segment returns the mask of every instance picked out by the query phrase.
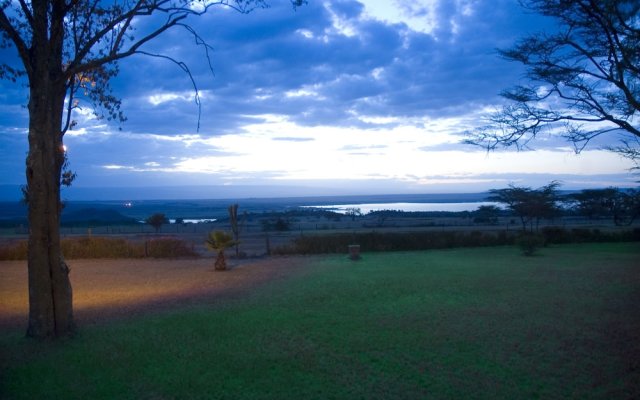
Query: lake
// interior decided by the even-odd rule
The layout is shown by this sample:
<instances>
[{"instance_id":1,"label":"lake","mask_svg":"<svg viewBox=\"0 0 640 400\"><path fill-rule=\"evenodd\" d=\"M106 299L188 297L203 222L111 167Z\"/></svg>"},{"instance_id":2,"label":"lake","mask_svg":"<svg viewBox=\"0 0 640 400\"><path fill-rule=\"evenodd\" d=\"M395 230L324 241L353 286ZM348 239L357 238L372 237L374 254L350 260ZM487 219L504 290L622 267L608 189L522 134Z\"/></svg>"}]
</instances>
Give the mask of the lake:
<instances>
[{"instance_id":1,"label":"lake","mask_svg":"<svg viewBox=\"0 0 640 400\"><path fill-rule=\"evenodd\" d=\"M387 210L393 210L409 212L452 212L475 211L481 206L499 206L499 204L494 202L480 202L436 203L431 202L427 203L395 202L391 203L363 203L345 204L323 205L317 205L303 206L310 208L324 209L344 214L347 209L358 208L364 214L374 211Z\"/></svg>"}]
</instances>

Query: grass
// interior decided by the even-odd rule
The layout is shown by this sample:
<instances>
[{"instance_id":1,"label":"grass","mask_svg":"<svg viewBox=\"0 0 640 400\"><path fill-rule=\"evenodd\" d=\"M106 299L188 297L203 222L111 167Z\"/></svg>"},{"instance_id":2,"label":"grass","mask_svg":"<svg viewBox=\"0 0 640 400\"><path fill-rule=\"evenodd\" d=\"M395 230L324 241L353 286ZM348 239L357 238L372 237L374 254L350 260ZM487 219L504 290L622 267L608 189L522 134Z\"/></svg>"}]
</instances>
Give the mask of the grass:
<instances>
[{"instance_id":1,"label":"grass","mask_svg":"<svg viewBox=\"0 0 640 400\"><path fill-rule=\"evenodd\" d=\"M324 399L476 398L480 399L555 398L595 399L638 398L640 394L640 316L636 305L640 304L640 247L635 243L610 244L568 245L542 249L536 257L522 257L515 247L444 250L439 251L363 254L363 260L354 263L343 256L327 256L314 264L311 274L266 286L243 298L138 319L84 328L76 339L55 343L38 343L21 338L21 332L0 333L0 399L82 398L101 399L115 398Z\"/></svg>"}]
</instances>

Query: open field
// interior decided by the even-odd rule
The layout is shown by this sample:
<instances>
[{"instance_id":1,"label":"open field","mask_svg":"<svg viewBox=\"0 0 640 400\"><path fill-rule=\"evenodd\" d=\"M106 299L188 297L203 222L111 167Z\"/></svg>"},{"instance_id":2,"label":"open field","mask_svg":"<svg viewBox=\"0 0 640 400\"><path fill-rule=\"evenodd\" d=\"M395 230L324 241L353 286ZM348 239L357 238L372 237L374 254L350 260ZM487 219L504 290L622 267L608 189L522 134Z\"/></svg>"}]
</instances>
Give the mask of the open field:
<instances>
[{"instance_id":1,"label":"open field","mask_svg":"<svg viewBox=\"0 0 640 400\"><path fill-rule=\"evenodd\" d=\"M640 397L640 266L640 246L636 243L555 246L543 249L538 257L523 257L512 247L364 254L362 261L352 262L341 256L271 258L240 265L228 272L214 273L204 260L181 261L97 261L72 263L72 278L76 291L82 326L78 338L58 343L38 343L22 339L23 325L5 324L0 335L0 398L227 398L231 399L422 398L438 399L461 398L511 399L520 398L630 399ZM4 261L0 266L0 295L3 300L26 284L18 266ZM123 290L95 296L115 299L95 309L88 299L106 288ZM138 289L151 297L136 294Z\"/></svg>"}]
</instances>

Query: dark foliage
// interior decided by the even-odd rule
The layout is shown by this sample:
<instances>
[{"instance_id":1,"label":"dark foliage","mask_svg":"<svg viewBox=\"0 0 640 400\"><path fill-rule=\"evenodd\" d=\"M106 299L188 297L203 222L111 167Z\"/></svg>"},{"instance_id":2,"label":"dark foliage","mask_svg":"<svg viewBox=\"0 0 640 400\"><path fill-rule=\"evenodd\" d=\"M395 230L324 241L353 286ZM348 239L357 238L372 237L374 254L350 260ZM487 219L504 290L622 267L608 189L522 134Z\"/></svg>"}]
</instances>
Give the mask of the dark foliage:
<instances>
[{"instance_id":1,"label":"dark foliage","mask_svg":"<svg viewBox=\"0 0 640 400\"><path fill-rule=\"evenodd\" d=\"M409 251L470 247L477 247L513 245L523 236L535 236L543 241L540 246L547 244L579 243L592 242L625 242L640 241L640 229L626 231L604 232L597 229L573 229L569 230L557 227L542 228L540 234L534 235L529 234L520 236L518 232L500 231L485 232L475 231L467 231L384 233L375 232L348 234L306 235L296 238L291 245L277 247L272 250L272 254L282 255L291 254L322 254L331 253L338 254L347 253L348 245L359 244L362 252Z\"/></svg>"},{"instance_id":2,"label":"dark foliage","mask_svg":"<svg viewBox=\"0 0 640 400\"><path fill-rule=\"evenodd\" d=\"M288 218L277 217L279 218L266 220L261 221L263 231L267 232L270 231L279 231L281 232L290 230L291 220Z\"/></svg>"},{"instance_id":3,"label":"dark foliage","mask_svg":"<svg viewBox=\"0 0 640 400\"><path fill-rule=\"evenodd\" d=\"M473 247L502 245L512 243L512 236L505 233L490 233L475 231L467 232L452 231L448 232L423 232L401 233L380 233L376 232L349 234L342 234L310 236L303 236L296 238L291 246L280 247L274 250L274 254L293 254L346 253L349 244L359 244L363 252L398 251L438 249L461 247Z\"/></svg>"},{"instance_id":4,"label":"dark foliage","mask_svg":"<svg viewBox=\"0 0 640 400\"><path fill-rule=\"evenodd\" d=\"M65 238L61 242L62 250L65 258L70 259L128 258L141 258L145 257L160 258L182 258L197 257L198 255L194 250L192 245L176 238L166 237L155 238L144 242L132 242L122 238L90 237ZM26 240L19 240L0 247L0 260L23 260L27 258L27 244Z\"/></svg>"},{"instance_id":5,"label":"dark foliage","mask_svg":"<svg viewBox=\"0 0 640 400\"><path fill-rule=\"evenodd\" d=\"M515 242L525 256L532 256L536 254L540 248L546 245L546 240L544 236L539 234L529 234L524 234L518 237Z\"/></svg>"}]
</instances>

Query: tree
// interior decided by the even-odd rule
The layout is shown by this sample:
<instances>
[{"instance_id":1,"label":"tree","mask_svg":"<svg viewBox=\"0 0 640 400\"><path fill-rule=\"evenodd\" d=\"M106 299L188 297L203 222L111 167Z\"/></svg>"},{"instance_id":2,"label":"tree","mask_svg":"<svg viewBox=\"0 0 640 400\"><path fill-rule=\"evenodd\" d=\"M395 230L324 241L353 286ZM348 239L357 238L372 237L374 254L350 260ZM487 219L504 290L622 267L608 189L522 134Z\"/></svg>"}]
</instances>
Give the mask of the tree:
<instances>
[{"instance_id":1,"label":"tree","mask_svg":"<svg viewBox=\"0 0 640 400\"><path fill-rule=\"evenodd\" d=\"M159 234L160 228L161 230L162 225L169 222L164 213L154 213L145 220L145 222L153 227L157 235L158 232Z\"/></svg>"},{"instance_id":2,"label":"tree","mask_svg":"<svg viewBox=\"0 0 640 400\"><path fill-rule=\"evenodd\" d=\"M534 223L537 231L541 219L550 219L556 216L559 210L557 204L559 200L557 190L560 184L555 181L536 190L526 187L518 187L512 184L507 188L490 190L489 200L505 204L512 212L520 218L524 230L527 231L527 225L532 233L534 229Z\"/></svg>"},{"instance_id":3,"label":"tree","mask_svg":"<svg viewBox=\"0 0 640 400\"><path fill-rule=\"evenodd\" d=\"M236 257L239 257L239 236L244 224L244 219L241 223L238 219L238 204L231 204L228 209L230 220L230 224L233 235L233 238L235 243L235 247ZM246 212L245 217L246 219Z\"/></svg>"},{"instance_id":4,"label":"tree","mask_svg":"<svg viewBox=\"0 0 640 400\"><path fill-rule=\"evenodd\" d=\"M208 60L210 47L187 22L188 18L204 14L216 5L226 5L244 13L266 5L265 0L134 0L130 1L68 0L0 0L0 47L16 49L20 62L19 67L4 60L0 63L0 77L14 81L26 76L29 90L28 110L29 116L28 140L29 149L26 161L26 171L29 227L28 256L29 286L29 317L27 337L52 338L73 334L74 328L71 285L69 278L69 269L62 256L60 245L60 185L68 177L64 175L65 154L63 139L66 132L74 127L73 112L79 105L79 100L85 99L92 103L98 116L123 121L124 117L120 109L121 101L111 93L109 80L118 74L118 61L136 54L158 57L174 62L189 75L194 86L196 99L199 105L198 91L187 66L167 55L149 53L144 50L144 45L157 39L166 31L182 28L194 37L196 44L202 46ZM304 0L292 0L294 7L302 4Z\"/></svg>"},{"instance_id":5,"label":"tree","mask_svg":"<svg viewBox=\"0 0 640 400\"><path fill-rule=\"evenodd\" d=\"M618 189L616 188L607 188L603 189L586 189L576 193L573 193L567 196L567 201L576 213L589 219L596 219L612 216L611 207L615 202L614 200L617 195Z\"/></svg>"},{"instance_id":6,"label":"tree","mask_svg":"<svg viewBox=\"0 0 640 400\"><path fill-rule=\"evenodd\" d=\"M495 206L491 205L480 205L477 210L472 213L475 215L474 219L474 223L494 225L498 224L498 218L501 213L501 209Z\"/></svg>"},{"instance_id":7,"label":"tree","mask_svg":"<svg viewBox=\"0 0 640 400\"><path fill-rule=\"evenodd\" d=\"M498 51L503 58L522 64L526 69L528 84L516 86L500 94L510 103L491 116L489 125L469 135L468 143L477 144L492 150L500 146L522 148L543 131L562 137L573 144L576 152L580 152L594 139L602 135L609 137L620 135L620 142L609 149L629 158L640 168L640 52L640 3L636 0L525 0L525 6L542 15L553 18L560 24L557 32L531 35L522 39L512 48Z\"/></svg>"},{"instance_id":8,"label":"tree","mask_svg":"<svg viewBox=\"0 0 640 400\"><path fill-rule=\"evenodd\" d=\"M615 225L630 225L640 214L640 191L636 190L623 190L611 187L603 189L588 189L568 196L568 200L574 204L574 210L579 214L591 219L606 217L612 218Z\"/></svg>"},{"instance_id":9,"label":"tree","mask_svg":"<svg viewBox=\"0 0 640 400\"><path fill-rule=\"evenodd\" d=\"M354 207L349 207L345 209L345 215L349 216L353 222L354 220L355 222L356 217L362 216L362 212L360 208Z\"/></svg>"},{"instance_id":10,"label":"tree","mask_svg":"<svg viewBox=\"0 0 640 400\"><path fill-rule=\"evenodd\" d=\"M236 243L233 239L232 235L222 231L209 232L206 242L207 247L212 250L217 252L215 264L215 270L219 271L223 271L227 269L226 260L224 253L225 250L235 245Z\"/></svg>"}]
</instances>

